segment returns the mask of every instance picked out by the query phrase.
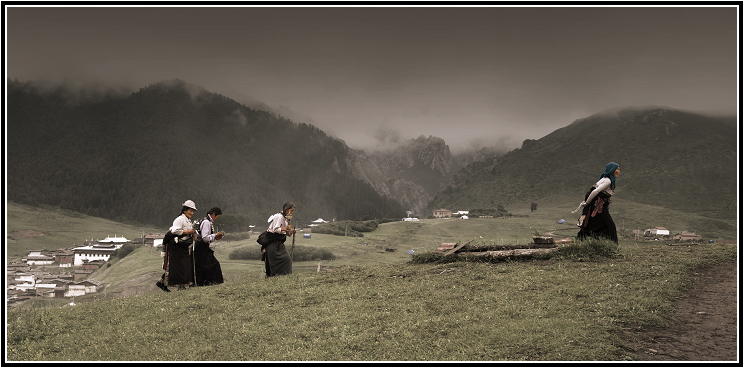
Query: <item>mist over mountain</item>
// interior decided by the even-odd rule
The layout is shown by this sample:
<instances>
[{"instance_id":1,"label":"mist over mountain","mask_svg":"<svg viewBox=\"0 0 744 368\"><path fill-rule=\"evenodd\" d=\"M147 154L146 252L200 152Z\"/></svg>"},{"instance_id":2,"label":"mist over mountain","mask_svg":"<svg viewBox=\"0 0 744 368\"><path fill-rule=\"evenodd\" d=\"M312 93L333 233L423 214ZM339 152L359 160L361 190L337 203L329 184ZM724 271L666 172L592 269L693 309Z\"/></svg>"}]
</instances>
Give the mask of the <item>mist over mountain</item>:
<instances>
[{"instance_id":1,"label":"mist over mountain","mask_svg":"<svg viewBox=\"0 0 744 368\"><path fill-rule=\"evenodd\" d=\"M395 199L408 211L417 216L424 216L428 214L427 206L435 194L443 189L449 182L453 174L459 170L462 166L461 162L453 155L444 140L440 138L421 136L415 139L397 143L397 147L389 149L366 152L358 150L353 152L350 158L349 166L353 168L353 174L369 183L381 194Z\"/></svg>"},{"instance_id":2,"label":"mist over mountain","mask_svg":"<svg viewBox=\"0 0 744 368\"><path fill-rule=\"evenodd\" d=\"M735 117L714 117L667 108L645 107L613 109L578 120L537 140L525 140L521 148L513 150L502 156L469 164L454 176L451 185L435 196L429 207L441 207L457 209L487 208L519 202L529 202L556 195L571 198L578 204L589 187L597 181L607 163L613 161L620 164L621 173L616 190L617 195L637 202L711 215L730 214L736 211L737 143Z\"/></svg>"},{"instance_id":3,"label":"mist over mountain","mask_svg":"<svg viewBox=\"0 0 744 368\"><path fill-rule=\"evenodd\" d=\"M526 139L520 148L507 152L499 141L488 147L473 146L453 154L443 138L424 136L404 141L393 131L379 131L380 149L366 151L351 149L344 142L307 123L296 123L276 111L307 121L312 121L287 107L272 108L256 100L248 106L179 79L157 83L134 91L122 88L52 86L31 82L8 81L7 163L7 199L32 205L47 204L106 218L168 226L186 198L196 201L200 213L218 205L227 214L245 215L245 219L258 227L288 199L298 204L297 218L306 223L319 217L327 219L355 219L404 216L408 212L425 218L433 208L475 209L558 196L572 197L577 204L610 160L620 163L622 173L616 193L624 198L648 204L709 214L728 213L736 209L735 196L721 194L736 191L736 117L710 116L667 108L653 107L612 109L578 120L537 140Z\"/></svg>"},{"instance_id":4,"label":"mist over mountain","mask_svg":"<svg viewBox=\"0 0 744 368\"><path fill-rule=\"evenodd\" d=\"M197 203L199 217L212 206L220 206L225 214L243 214L259 228L272 213L279 212L284 201L292 201L298 206L297 217L308 222L318 217L345 219L401 217L405 212L396 201L379 195L369 184L352 176L348 164L351 150L342 142L307 124L297 124L274 113L250 108L226 97L180 80L172 80L151 85L129 94L98 94L95 98L73 99L61 89L42 89L35 83L12 81L8 83L8 131L7 183L8 199L22 203L53 205L100 217L166 226L177 216L184 200L191 199Z\"/></svg>"}]
</instances>

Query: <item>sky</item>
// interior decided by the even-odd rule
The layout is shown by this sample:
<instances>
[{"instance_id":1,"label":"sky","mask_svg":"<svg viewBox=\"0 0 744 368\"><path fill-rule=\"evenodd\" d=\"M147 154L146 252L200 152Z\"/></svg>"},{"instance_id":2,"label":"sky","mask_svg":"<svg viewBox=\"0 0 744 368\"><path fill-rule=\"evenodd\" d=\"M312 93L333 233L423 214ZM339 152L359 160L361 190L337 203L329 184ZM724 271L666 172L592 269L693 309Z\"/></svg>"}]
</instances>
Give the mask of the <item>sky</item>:
<instances>
[{"instance_id":1,"label":"sky","mask_svg":"<svg viewBox=\"0 0 744 368\"><path fill-rule=\"evenodd\" d=\"M352 148L369 150L383 148L423 135L443 138L453 151L486 146L519 147L524 139L538 139L583 117L618 107L651 105L697 111L735 114L739 109L739 27L736 6L603 6L599 2L589 6L415 6L356 6L351 3L340 6L84 6L5 6L5 76L10 79L119 86L135 90L162 81L177 78L243 103L258 100L276 108L286 107L313 125L345 141Z\"/></svg>"}]
</instances>

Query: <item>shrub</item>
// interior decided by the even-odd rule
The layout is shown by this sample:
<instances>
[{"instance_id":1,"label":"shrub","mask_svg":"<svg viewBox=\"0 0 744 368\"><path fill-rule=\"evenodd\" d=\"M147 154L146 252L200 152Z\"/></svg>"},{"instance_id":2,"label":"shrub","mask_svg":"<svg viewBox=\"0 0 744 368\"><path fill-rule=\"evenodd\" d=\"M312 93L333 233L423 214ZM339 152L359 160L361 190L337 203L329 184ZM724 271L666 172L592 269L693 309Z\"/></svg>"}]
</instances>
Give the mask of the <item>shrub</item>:
<instances>
[{"instance_id":1,"label":"shrub","mask_svg":"<svg viewBox=\"0 0 744 368\"><path fill-rule=\"evenodd\" d=\"M390 222L398 221L400 220L386 218L388 219L379 219L360 221L351 221L347 220L323 224L313 229L313 232L318 233L344 236L361 237L365 236L361 233L367 232L371 232L377 229L380 224Z\"/></svg>"},{"instance_id":2,"label":"shrub","mask_svg":"<svg viewBox=\"0 0 744 368\"><path fill-rule=\"evenodd\" d=\"M112 258L123 258L134 251L135 249L135 245L133 244L126 244L112 253Z\"/></svg>"},{"instance_id":3,"label":"shrub","mask_svg":"<svg viewBox=\"0 0 744 368\"><path fill-rule=\"evenodd\" d=\"M578 240L571 244L563 246L551 255L568 258L589 259L599 257L613 257L619 254L619 245L613 241L605 238L590 238L583 240Z\"/></svg>"},{"instance_id":4,"label":"shrub","mask_svg":"<svg viewBox=\"0 0 744 368\"><path fill-rule=\"evenodd\" d=\"M256 244L251 246L243 246L235 249L229 253L228 258L231 260L237 260L260 259L261 255L260 245Z\"/></svg>"}]
</instances>

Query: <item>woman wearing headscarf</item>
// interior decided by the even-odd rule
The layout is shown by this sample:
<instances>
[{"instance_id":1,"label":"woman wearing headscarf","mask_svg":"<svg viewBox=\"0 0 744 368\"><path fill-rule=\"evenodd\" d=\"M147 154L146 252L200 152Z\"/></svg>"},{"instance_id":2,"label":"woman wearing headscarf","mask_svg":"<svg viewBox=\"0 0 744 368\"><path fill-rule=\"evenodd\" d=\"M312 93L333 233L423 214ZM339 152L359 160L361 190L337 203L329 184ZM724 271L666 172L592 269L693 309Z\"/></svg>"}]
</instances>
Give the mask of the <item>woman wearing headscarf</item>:
<instances>
[{"instance_id":1,"label":"woman wearing headscarf","mask_svg":"<svg viewBox=\"0 0 744 368\"><path fill-rule=\"evenodd\" d=\"M620 175L619 165L614 162L609 162L595 185L586 193L584 201L580 204L578 209L583 207L582 215L579 222L580 230L577 235L577 239L585 239L588 237L606 237L618 244L618 239L616 226L609 212L609 207L616 183L616 178Z\"/></svg>"},{"instance_id":2,"label":"woman wearing headscarf","mask_svg":"<svg viewBox=\"0 0 744 368\"><path fill-rule=\"evenodd\" d=\"M224 233L220 232L215 233L214 228L214 222L222 215L221 208L215 207L208 211L206 216L202 220L200 224L200 231L194 246L194 263L195 281L197 286L205 286L209 285L220 284L224 282L220 264L214 255L212 241L221 239Z\"/></svg>"},{"instance_id":3,"label":"woman wearing headscarf","mask_svg":"<svg viewBox=\"0 0 744 368\"><path fill-rule=\"evenodd\" d=\"M273 215L268 219L269 225L267 231L272 237L272 242L268 245L262 248L263 253L262 257L265 261L266 277L288 274L292 274L292 261L284 243L286 240L287 235L291 235L295 233L290 222L290 220L295 209L295 205L291 202L286 202L283 206L281 213L277 213Z\"/></svg>"},{"instance_id":4,"label":"woman wearing headscarf","mask_svg":"<svg viewBox=\"0 0 744 368\"><path fill-rule=\"evenodd\" d=\"M165 255L163 267L165 271L162 278L155 284L165 291L170 291L167 286L175 286L179 288L184 288L193 284L193 267L191 253L191 246L193 242L197 237L197 231L194 229L190 219L196 211L195 202L188 200L183 203L181 213L174 221L168 232L165 236L163 242L165 249Z\"/></svg>"}]
</instances>

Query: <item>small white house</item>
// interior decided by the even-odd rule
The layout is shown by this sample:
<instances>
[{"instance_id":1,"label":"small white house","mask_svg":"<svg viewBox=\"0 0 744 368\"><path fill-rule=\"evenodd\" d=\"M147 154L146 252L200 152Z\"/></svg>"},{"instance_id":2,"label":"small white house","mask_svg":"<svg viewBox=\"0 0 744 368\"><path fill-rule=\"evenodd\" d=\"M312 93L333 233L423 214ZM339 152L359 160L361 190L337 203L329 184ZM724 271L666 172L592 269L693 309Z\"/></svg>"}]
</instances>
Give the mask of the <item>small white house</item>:
<instances>
[{"instance_id":1,"label":"small white house","mask_svg":"<svg viewBox=\"0 0 744 368\"><path fill-rule=\"evenodd\" d=\"M656 228L646 229L643 235L653 237L655 236L658 237L669 236L669 230L665 228L661 227L654 227Z\"/></svg>"},{"instance_id":2,"label":"small white house","mask_svg":"<svg viewBox=\"0 0 744 368\"><path fill-rule=\"evenodd\" d=\"M44 253L48 253L40 250L31 250L26 258L26 263L29 265L50 265L54 263L55 257Z\"/></svg>"},{"instance_id":3,"label":"small white house","mask_svg":"<svg viewBox=\"0 0 744 368\"><path fill-rule=\"evenodd\" d=\"M71 297L84 295L87 293L95 293L100 283L95 281L87 280L77 282L73 284L69 284L67 290L64 295L66 297Z\"/></svg>"},{"instance_id":4,"label":"small white house","mask_svg":"<svg viewBox=\"0 0 744 368\"><path fill-rule=\"evenodd\" d=\"M73 249L74 255L74 265L79 266L90 261L99 260L108 261L111 256L118 248L112 244L94 244L94 245L75 248Z\"/></svg>"},{"instance_id":5,"label":"small white house","mask_svg":"<svg viewBox=\"0 0 744 368\"><path fill-rule=\"evenodd\" d=\"M97 242L100 244L111 244L115 245L117 249L121 248L123 245L130 242L129 240L123 237L112 237L106 236L108 237L104 239Z\"/></svg>"},{"instance_id":6,"label":"small white house","mask_svg":"<svg viewBox=\"0 0 744 368\"><path fill-rule=\"evenodd\" d=\"M419 219L417 218L405 217L407 218L403 218L403 221L419 221Z\"/></svg>"},{"instance_id":7,"label":"small white house","mask_svg":"<svg viewBox=\"0 0 744 368\"><path fill-rule=\"evenodd\" d=\"M24 291L34 289L36 284L36 279L34 275L29 273L24 273L20 274L16 274L15 277L16 284L15 287L16 290Z\"/></svg>"}]
</instances>

